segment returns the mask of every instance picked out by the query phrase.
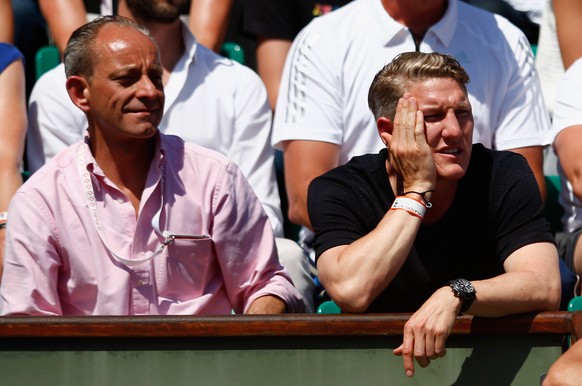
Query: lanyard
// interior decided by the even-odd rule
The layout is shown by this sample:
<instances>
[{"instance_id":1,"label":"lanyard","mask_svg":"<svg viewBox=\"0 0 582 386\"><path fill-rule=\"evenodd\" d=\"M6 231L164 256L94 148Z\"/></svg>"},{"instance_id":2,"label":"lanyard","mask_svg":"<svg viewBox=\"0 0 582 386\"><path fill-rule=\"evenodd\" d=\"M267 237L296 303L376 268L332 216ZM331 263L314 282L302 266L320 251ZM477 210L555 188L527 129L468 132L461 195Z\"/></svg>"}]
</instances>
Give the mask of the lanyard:
<instances>
[{"instance_id":1,"label":"lanyard","mask_svg":"<svg viewBox=\"0 0 582 386\"><path fill-rule=\"evenodd\" d=\"M150 260L161 253L167 245L178 239L205 240L209 240L210 236L202 234L200 235L192 235L178 234L167 231L162 232L160 229L160 219L162 210L164 203L165 169L165 160L162 164L160 185L161 189L161 200L160 207L156 212L152 218L152 226L155 232L163 236L165 240L157 249L145 257L137 259L128 259L121 256L114 252L112 248L106 242L101 221L99 216L92 182L90 174L87 169L86 164L85 152L83 144L80 144L77 150L77 163L79 174L84 191L88 206L94 226L105 248L115 260L130 267L134 267Z\"/></svg>"}]
</instances>

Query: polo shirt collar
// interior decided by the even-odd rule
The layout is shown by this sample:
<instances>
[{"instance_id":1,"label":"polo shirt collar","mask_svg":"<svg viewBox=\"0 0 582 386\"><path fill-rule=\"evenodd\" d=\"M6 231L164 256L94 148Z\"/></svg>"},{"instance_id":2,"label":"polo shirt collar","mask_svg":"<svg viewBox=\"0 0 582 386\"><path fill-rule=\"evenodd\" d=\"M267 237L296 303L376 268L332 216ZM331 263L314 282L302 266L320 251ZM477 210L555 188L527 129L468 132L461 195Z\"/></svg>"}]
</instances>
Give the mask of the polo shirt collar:
<instances>
[{"instance_id":1,"label":"polo shirt collar","mask_svg":"<svg viewBox=\"0 0 582 386\"><path fill-rule=\"evenodd\" d=\"M408 28L392 19L383 6L381 0L363 0L371 3L368 9L371 14L372 20L375 20L376 26L380 39L385 46L390 44L395 38L403 33L410 34ZM458 0L448 0L448 7L442 19L440 20L428 30L426 36L433 35L446 47L450 45L454 37L458 22Z\"/></svg>"}]
</instances>

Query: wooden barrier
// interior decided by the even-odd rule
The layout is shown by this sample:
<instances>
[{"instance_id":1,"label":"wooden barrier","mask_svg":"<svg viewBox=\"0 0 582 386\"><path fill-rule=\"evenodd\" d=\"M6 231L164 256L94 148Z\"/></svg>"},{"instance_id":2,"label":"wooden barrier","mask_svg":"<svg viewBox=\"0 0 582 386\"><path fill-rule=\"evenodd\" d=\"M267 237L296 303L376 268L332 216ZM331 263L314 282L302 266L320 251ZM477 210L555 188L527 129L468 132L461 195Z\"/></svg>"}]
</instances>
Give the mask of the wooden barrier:
<instances>
[{"instance_id":1,"label":"wooden barrier","mask_svg":"<svg viewBox=\"0 0 582 386\"><path fill-rule=\"evenodd\" d=\"M491 319L463 316L458 318L451 336L447 342L447 355L424 369L417 366L416 374L411 380L404 376L401 358L393 355L391 351L401 343L403 327L410 314L338 315L227 316L71 317L0 317L0 385L19 385L160 385L164 386L187 385L276 385L537 385L541 376L561 354L564 338L570 337L575 340L582 336L582 312L548 312Z\"/></svg>"}]
</instances>

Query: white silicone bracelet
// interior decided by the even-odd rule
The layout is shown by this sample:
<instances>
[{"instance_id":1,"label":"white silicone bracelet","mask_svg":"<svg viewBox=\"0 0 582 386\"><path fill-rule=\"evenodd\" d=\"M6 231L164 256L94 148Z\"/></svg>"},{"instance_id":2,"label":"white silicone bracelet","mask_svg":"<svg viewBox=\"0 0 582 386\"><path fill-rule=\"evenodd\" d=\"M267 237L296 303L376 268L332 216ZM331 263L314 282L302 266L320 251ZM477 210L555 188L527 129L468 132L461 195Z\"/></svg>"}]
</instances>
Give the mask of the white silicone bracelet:
<instances>
[{"instance_id":1,"label":"white silicone bracelet","mask_svg":"<svg viewBox=\"0 0 582 386\"><path fill-rule=\"evenodd\" d=\"M412 198L406 197L402 197L398 196L394 201L391 209L398 209L407 211L411 214L423 219L424 215L426 211L426 206L422 203Z\"/></svg>"}]
</instances>

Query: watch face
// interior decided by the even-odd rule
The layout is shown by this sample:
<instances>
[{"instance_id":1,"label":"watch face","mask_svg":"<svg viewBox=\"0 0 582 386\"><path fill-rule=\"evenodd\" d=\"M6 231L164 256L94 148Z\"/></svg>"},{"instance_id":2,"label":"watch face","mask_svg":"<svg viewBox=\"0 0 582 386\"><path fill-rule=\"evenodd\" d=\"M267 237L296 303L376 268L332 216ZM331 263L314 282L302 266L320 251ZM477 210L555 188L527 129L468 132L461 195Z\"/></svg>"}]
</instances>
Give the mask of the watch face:
<instances>
[{"instance_id":1,"label":"watch face","mask_svg":"<svg viewBox=\"0 0 582 386\"><path fill-rule=\"evenodd\" d=\"M463 279L462 279L457 282L457 286L458 285L460 291L468 293L470 293L474 291L474 289L471 282L467 280Z\"/></svg>"},{"instance_id":2,"label":"watch face","mask_svg":"<svg viewBox=\"0 0 582 386\"><path fill-rule=\"evenodd\" d=\"M471 282L465 279L458 279L451 282L453 289L457 292L459 296L465 299L470 298L468 299L475 297L475 290Z\"/></svg>"}]
</instances>

